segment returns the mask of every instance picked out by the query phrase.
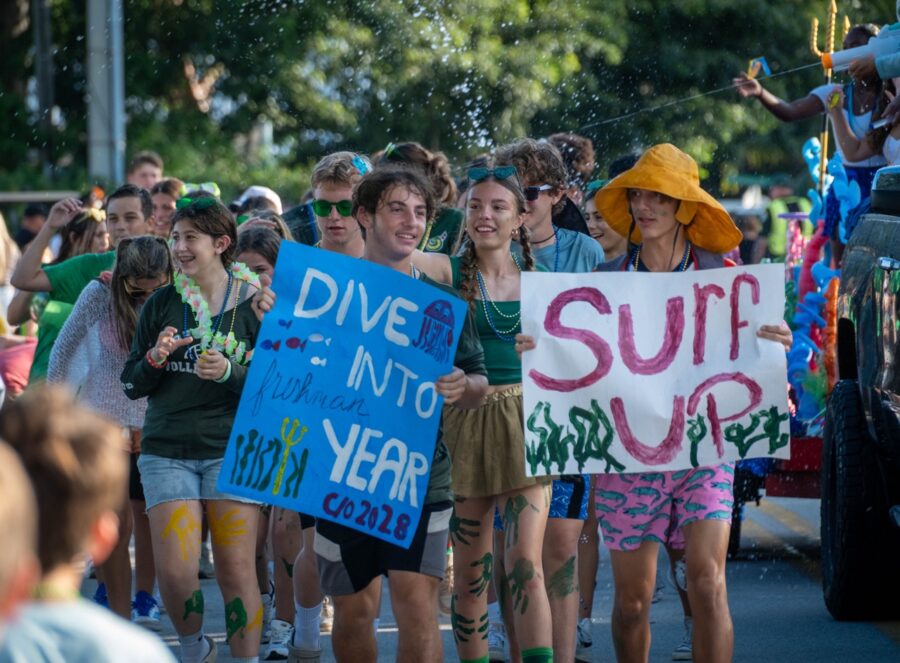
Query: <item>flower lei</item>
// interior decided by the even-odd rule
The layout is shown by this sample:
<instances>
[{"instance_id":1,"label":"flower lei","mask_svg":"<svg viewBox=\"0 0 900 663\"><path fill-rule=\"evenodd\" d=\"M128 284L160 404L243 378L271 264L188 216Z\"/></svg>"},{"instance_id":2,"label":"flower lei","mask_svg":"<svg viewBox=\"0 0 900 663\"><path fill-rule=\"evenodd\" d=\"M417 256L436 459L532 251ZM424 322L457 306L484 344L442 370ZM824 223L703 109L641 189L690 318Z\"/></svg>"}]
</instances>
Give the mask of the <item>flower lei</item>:
<instances>
[{"instance_id":1,"label":"flower lei","mask_svg":"<svg viewBox=\"0 0 900 663\"><path fill-rule=\"evenodd\" d=\"M240 364L249 362L253 350L248 351L244 342L238 342L232 331L226 336L220 332L212 334L213 318L207 302L202 295L199 288L193 279L179 271L175 274L174 285L183 302L190 307L197 321L197 326L189 331L194 339L199 339L202 351L211 348L220 349L224 354L233 358L236 363ZM260 288L259 277L243 263L233 262L229 269L233 278L237 281L244 281L255 287Z\"/></svg>"}]
</instances>

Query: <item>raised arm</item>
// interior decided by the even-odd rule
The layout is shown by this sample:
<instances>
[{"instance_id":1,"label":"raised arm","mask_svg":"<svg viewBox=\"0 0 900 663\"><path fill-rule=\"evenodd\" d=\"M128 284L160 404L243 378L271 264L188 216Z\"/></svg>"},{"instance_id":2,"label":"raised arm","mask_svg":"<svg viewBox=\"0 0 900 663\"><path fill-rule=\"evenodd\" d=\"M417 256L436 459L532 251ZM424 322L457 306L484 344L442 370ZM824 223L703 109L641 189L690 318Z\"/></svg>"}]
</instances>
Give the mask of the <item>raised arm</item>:
<instances>
[{"instance_id":1,"label":"raised arm","mask_svg":"<svg viewBox=\"0 0 900 663\"><path fill-rule=\"evenodd\" d=\"M42 227L35 238L31 241L17 263L15 270L11 278L11 284L18 289L33 292L52 292L52 287L50 281L42 267L42 260L46 249L55 233L62 228L78 214L82 211L82 204L80 200L72 198L59 201L52 207L46 223Z\"/></svg>"},{"instance_id":2,"label":"raised arm","mask_svg":"<svg viewBox=\"0 0 900 663\"><path fill-rule=\"evenodd\" d=\"M811 118L822 113L824 109L822 102L817 96L810 94L802 98L788 102L783 100L765 89L759 81L749 78L744 72L731 81L740 95L744 98L755 98L773 115L784 122L791 122Z\"/></svg>"},{"instance_id":3,"label":"raised arm","mask_svg":"<svg viewBox=\"0 0 900 663\"><path fill-rule=\"evenodd\" d=\"M849 161L859 161L874 156L875 152L866 138L860 139L853 133L844 110L844 98L843 91L837 87L828 101L828 112L831 119L838 144L845 159Z\"/></svg>"}]
</instances>

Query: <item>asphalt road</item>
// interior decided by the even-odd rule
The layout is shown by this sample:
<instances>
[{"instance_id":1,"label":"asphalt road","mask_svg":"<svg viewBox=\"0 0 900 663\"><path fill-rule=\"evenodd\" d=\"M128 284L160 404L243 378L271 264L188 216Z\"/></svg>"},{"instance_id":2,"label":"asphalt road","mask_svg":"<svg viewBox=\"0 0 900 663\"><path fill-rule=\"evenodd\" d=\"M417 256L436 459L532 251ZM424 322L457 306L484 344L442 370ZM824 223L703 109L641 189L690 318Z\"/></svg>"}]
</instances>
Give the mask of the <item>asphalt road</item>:
<instances>
[{"instance_id":1,"label":"asphalt road","mask_svg":"<svg viewBox=\"0 0 900 663\"><path fill-rule=\"evenodd\" d=\"M841 623L834 621L826 611L822 598L819 573L818 500L764 498L759 507L747 506L740 554L727 567L729 598L736 634L734 659L737 663L788 662L845 663L849 661L871 663L900 661L900 622L866 623ZM680 604L673 588L665 581L662 599L652 607L653 637L650 661L670 661L672 649L682 640L682 620ZM614 658L609 626L612 587L608 559L603 551L593 618L593 661L612 662ZM219 642L219 662L231 661L224 643L224 620L222 600L214 581L203 581L206 610L206 631ZM396 626L390 610L389 596L384 592L378 640L380 661L393 661L397 638ZM441 627L447 661L457 661L448 619L443 617ZM177 654L177 640L166 616L163 636ZM323 662L332 661L330 636L324 638ZM85 589L93 593L92 581L87 581Z\"/></svg>"}]
</instances>

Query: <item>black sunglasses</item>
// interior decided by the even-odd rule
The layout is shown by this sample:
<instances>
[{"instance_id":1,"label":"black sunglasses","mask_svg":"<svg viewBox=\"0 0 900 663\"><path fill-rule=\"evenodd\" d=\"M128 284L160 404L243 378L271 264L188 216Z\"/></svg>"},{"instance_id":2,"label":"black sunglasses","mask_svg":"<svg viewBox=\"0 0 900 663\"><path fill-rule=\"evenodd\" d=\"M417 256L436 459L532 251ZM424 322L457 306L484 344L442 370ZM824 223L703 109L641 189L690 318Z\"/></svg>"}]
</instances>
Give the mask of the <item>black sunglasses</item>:
<instances>
[{"instance_id":1,"label":"black sunglasses","mask_svg":"<svg viewBox=\"0 0 900 663\"><path fill-rule=\"evenodd\" d=\"M524 187L523 191L526 201L531 202L537 201L542 192L553 190L554 186L547 184L541 184L543 185L528 186Z\"/></svg>"}]
</instances>

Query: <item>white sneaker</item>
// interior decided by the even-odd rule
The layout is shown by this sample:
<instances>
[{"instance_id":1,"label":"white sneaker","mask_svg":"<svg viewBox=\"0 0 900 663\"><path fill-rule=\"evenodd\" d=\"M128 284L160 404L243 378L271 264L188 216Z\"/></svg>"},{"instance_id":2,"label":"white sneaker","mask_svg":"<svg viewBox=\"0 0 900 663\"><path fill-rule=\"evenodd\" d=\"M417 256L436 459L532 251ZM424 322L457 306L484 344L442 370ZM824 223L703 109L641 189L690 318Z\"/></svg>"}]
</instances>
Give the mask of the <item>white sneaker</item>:
<instances>
[{"instance_id":1,"label":"white sneaker","mask_svg":"<svg viewBox=\"0 0 900 663\"><path fill-rule=\"evenodd\" d=\"M269 643L261 660L273 661L271 660L287 660L289 654L288 649L293 637L293 626L289 623L280 619L272 619L269 630Z\"/></svg>"},{"instance_id":2,"label":"white sneaker","mask_svg":"<svg viewBox=\"0 0 900 663\"><path fill-rule=\"evenodd\" d=\"M591 653L592 641L590 630L591 623L589 618L583 618L578 622L577 629L577 635L575 659L580 662L589 663L592 659Z\"/></svg>"},{"instance_id":3,"label":"white sneaker","mask_svg":"<svg viewBox=\"0 0 900 663\"><path fill-rule=\"evenodd\" d=\"M261 601L263 609L263 619L261 639L261 644L269 643L271 636L270 631L273 620L274 608L274 591L266 594L261 594Z\"/></svg>"},{"instance_id":4,"label":"white sneaker","mask_svg":"<svg viewBox=\"0 0 900 663\"><path fill-rule=\"evenodd\" d=\"M682 641L674 650L672 654L672 660L677 661L692 661L692 617L684 617L684 627L685 631Z\"/></svg>"},{"instance_id":5,"label":"white sneaker","mask_svg":"<svg viewBox=\"0 0 900 663\"><path fill-rule=\"evenodd\" d=\"M498 623L490 622L488 629L488 658L491 663L506 663L507 659L507 640L505 626L503 623Z\"/></svg>"},{"instance_id":6,"label":"white sneaker","mask_svg":"<svg viewBox=\"0 0 900 663\"><path fill-rule=\"evenodd\" d=\"M329 596L324 596L322 604L322 610L320 620L320 633L332 633L334 610L333 605Z\"/></svg>"}]
</instances>

